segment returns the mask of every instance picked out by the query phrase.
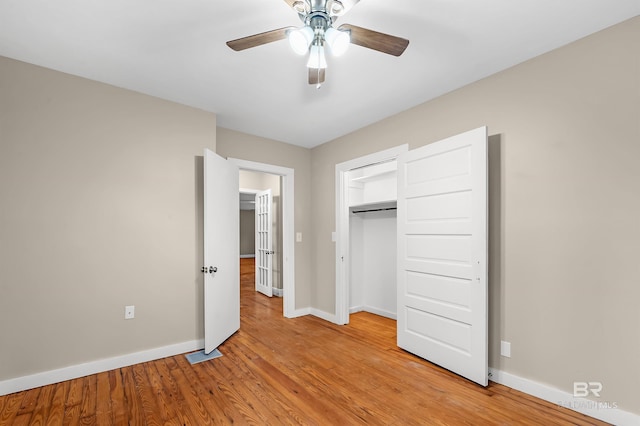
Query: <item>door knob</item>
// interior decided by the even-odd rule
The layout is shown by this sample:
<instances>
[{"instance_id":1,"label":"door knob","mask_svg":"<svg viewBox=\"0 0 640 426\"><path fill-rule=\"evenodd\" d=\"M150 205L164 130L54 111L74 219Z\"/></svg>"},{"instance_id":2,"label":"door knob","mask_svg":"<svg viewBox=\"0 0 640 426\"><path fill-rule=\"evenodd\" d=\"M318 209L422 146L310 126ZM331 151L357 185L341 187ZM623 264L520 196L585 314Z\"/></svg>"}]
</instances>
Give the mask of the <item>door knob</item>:
<instances>
[{"instance_id":1,"label":"door knob","mask_svg":"<svg viewBox=\"0 0 640 426\"><path fill-rule=\"evenodd\" d=\"M209 271L207 272L212 273L218 272L216 271L218 270L217 267L211 266L209 267Z\"/></svg>"}]
</instances>

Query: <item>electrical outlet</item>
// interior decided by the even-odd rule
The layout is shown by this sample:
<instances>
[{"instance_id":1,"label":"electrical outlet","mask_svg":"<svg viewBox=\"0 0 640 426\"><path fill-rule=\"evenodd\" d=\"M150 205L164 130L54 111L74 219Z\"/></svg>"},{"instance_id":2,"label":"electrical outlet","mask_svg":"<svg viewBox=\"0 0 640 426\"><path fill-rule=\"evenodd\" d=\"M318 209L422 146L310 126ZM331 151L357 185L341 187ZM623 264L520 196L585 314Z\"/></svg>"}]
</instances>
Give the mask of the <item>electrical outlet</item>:
<instances>
[{"instance_id":1,"label":"electrical outlet","mask_svg":"<svg viewBox=\"0 0 640 426\"><path fill-rule=\"evenodd\" d=\"M501 341L501 345L500 352L502 356L509 358L511 357L511 346L510 342L505 341Z\"/></svg>"},{"instance_id":2,"label":"electrical outlet","mask_svg":"<svg viewBox=\"0 0 640 426\"><path fill-rule=\"evenodd\" d=\"M125 306L125 319L134 319L135 317L135 306L131 305L129 306Z\"/></svg>"},{"instance_id":3,"label":"electrical outlet","mask_svg":"<svg viewBox=\"0 0 640 426\"><path fill-rule=\"evenodd\" d=\"M296 235L296 242L302 242L302 234L301 232L297 232Z\"/></svg>"}]
</instances>

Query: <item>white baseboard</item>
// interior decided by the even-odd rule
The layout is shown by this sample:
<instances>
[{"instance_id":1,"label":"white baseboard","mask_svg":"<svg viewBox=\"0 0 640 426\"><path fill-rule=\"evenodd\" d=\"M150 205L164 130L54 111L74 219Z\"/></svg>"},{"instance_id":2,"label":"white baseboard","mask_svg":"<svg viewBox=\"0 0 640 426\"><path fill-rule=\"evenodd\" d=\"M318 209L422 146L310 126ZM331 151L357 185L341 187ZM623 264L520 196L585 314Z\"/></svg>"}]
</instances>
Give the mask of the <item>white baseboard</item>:
<instances>
[{"instance_id":1,"label":"white baseboard","mask_svg":"<svg viewBox=\"0 0 640 426\"><path fill-rule=\"evenodd\" d=\"M331 314L321 310L314 308L310 308L310 314L335 324L338 324L336 315L335 314Z\"/></svg>"},{"instance_id":2,"label":"white baseboard","mask_svg":"<svg viewBox=\"0 0 640 426\"><path fill-rule=\"evenodd\" d=\"M389 318L395 320L397 320L397 316L395 313L391 312L381 309L365 305L362 310L366 312Z\"/></svg>"},{"instance_id":3,"label":"white baseboard","mask_svg":"<svg viewBox=\"0 0 640 426\"><path fill-rule=\"evenodd\" d=\"M363 311L364 309L364 307L362 306L354 306L349 308L349 314L352 314Z\"/></svg>"},{"instance_id":4,"label":"white baseboard","mask_svg":"<svg viewBox=\"0 0 640 426\"><path fill-rule=\"evenodd\" d=\"M283 289L273 288L272 291L273 295L277 297L283 297Z\"/></svg>"},{"instance_id":5,"label":"white baseboard","mask_svg":"<svg viewBox=\"0 0 640 426\"><path fill-rule=\"evenodd\" d=\"M377 315L389 318L397 321L397 314L384 310L369 306L356 306L349 308L349 313L352 314L359 312L368 312Z\"/></svg>"},{"instance_id":6,"label":"white baseboard","mask_svg":"<svg viewBox=\"0 0 640 426\"><path fill-rule=\"evenodd\" d=\"M0 381L0 396L8 394L77 378L106 371L163 358L204 348L204 340L200 339L147 350L115 357L103 359L54 370L47 371L17 378Z\"/></svg>"},{"instance_id":7,"label":"white baseboard","mask_svg":"<svg viewBox=\"0 0 640 426\"><path fill-rule=\"evenodd\" d=\"M583 398L574 397L571 393L560 390L556 388L495 369L489 368L489 379L495 382L555 404L603 421L620 426L634 425L640 425L640 415L625 411L618 408L616 401L604 401L590 400Z\"/></svg>"},{"instance_id":8,"label":"white baseboard","mask_svg":"<svg viewBox=\"0 0 640 426\"><path fill-rule=\"evenodd\" d=\"M311 313L311 308L302 308L304 309L299 309L295 310L291 313L288 315L285 316L288 318L295 318L308 315Z\"/></svg>"},{"instance_id":9,"label":"white baseboard","mask_svg":"<svg viewBox=\"0 0 640 426\"><path fill-rule=\"evenodd\" d=\"M255 258L255 254L242 254L241 253L240 258Z\"/></svg>"}]
</instances>

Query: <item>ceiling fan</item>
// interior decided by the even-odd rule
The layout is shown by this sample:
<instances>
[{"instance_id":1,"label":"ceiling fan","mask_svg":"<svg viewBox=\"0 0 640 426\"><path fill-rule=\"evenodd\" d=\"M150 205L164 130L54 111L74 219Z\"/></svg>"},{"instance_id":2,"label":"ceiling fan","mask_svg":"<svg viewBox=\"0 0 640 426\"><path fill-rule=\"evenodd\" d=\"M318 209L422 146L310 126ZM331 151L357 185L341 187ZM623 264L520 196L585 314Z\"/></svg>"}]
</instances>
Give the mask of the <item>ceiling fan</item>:
<instances>
[{"instance_id":1,"label":"ceiling fan","mask_svg":"<svg viewBox=\"0 0 640 426\"><path fill-rule=\"evenodd\" d=\"M327 65L324 49L328 48L335 57L343 54L351 43L391 55L400 56L409 44L409 40L349 24L342 24L337 29L332 26L337 19L353 7L360 0L284 0L299 16L304 25L300 28L292 27L286 27L249 36L230 41L226 43L232 50L239 51L269 43L287 38L293 50L300 55L308 55L307 67L309 84L315 84L318 88L325 80L325 72Z\"/></svg>"}]
</instances>

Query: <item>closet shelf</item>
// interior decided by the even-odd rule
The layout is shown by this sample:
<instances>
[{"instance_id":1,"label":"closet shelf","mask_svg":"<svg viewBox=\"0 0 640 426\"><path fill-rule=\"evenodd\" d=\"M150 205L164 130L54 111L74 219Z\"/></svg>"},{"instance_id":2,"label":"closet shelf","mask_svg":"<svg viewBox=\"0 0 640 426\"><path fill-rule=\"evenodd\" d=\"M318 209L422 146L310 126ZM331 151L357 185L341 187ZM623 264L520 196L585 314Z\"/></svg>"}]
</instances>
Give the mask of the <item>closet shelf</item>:
<instances>
[{"instance_id":1,"label":"closet shelf","mask_svg":"<svg viewBox=\"0 0 640 426\"><path fill-rule=\"evenodd\" d=\"M380 210L395 209L397 206L397 200L384 200L386 201L381 201L366 203L351 205L350 208L350 212L359 211L376 210Z\"/></svg>"},{"instance_id":2,"label":"closet shelf","mask_svg":"<svg viewBox=\"0 0 640 426\"><path fill-rule=\"evenodd\" d=\"M371 173L360 177L352 178L351 181L354 182L360 182L362 183L380 179L381 178L391 177L398 172L394 169L392 170L388 170L377 172Z\"/></svg>"}]
</instances>

